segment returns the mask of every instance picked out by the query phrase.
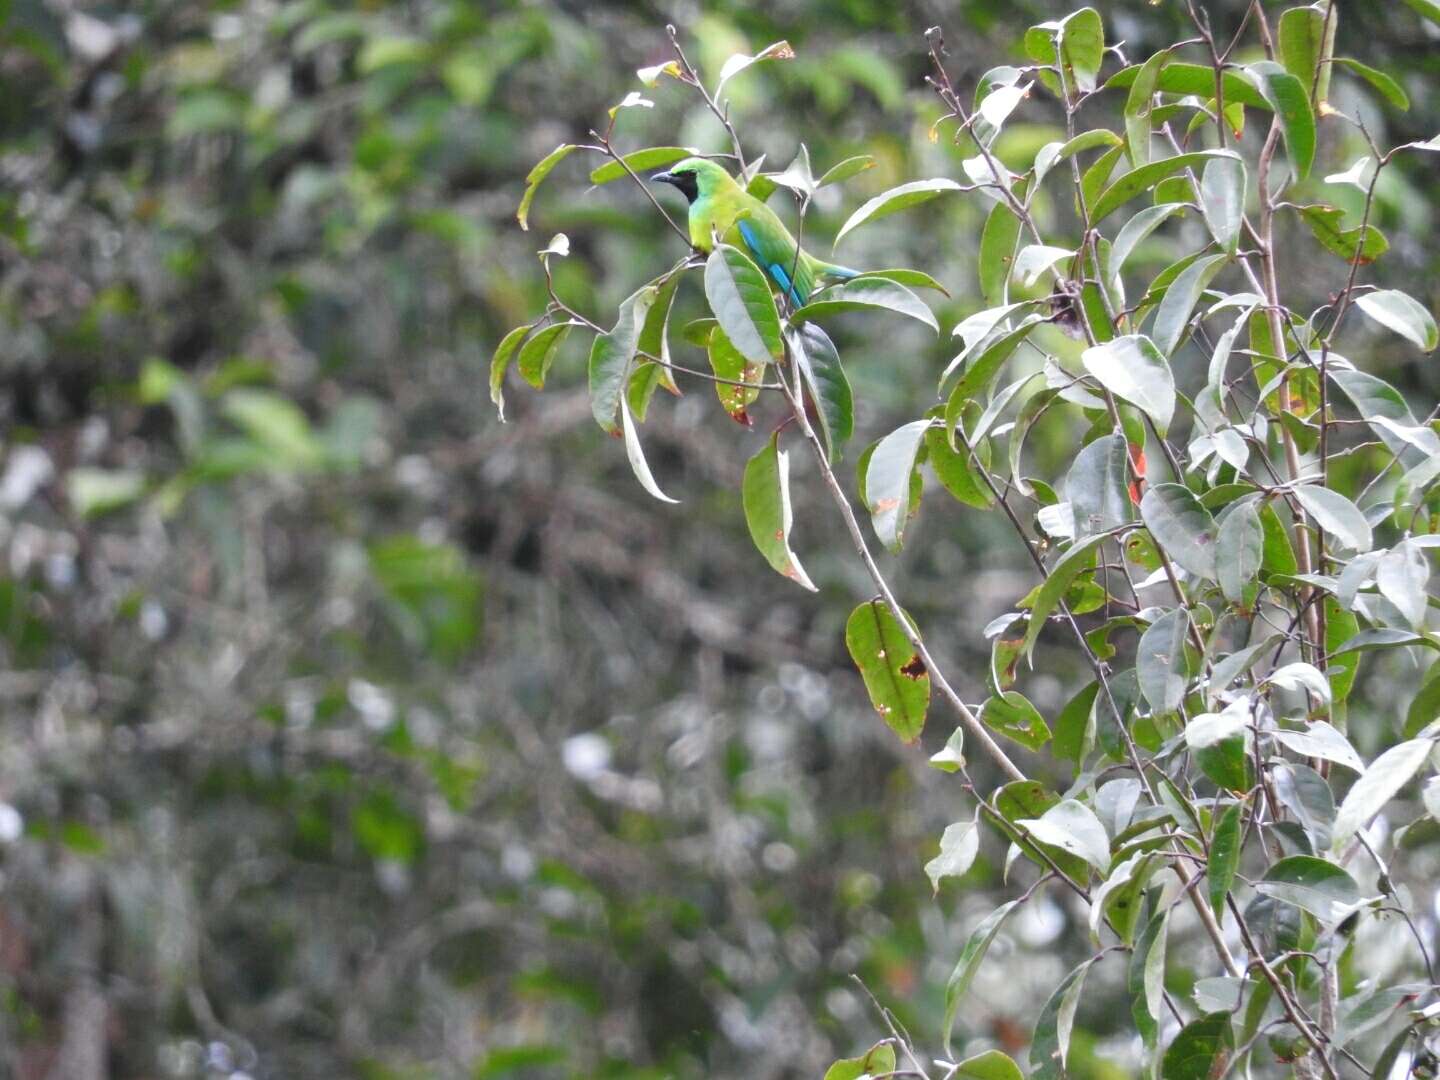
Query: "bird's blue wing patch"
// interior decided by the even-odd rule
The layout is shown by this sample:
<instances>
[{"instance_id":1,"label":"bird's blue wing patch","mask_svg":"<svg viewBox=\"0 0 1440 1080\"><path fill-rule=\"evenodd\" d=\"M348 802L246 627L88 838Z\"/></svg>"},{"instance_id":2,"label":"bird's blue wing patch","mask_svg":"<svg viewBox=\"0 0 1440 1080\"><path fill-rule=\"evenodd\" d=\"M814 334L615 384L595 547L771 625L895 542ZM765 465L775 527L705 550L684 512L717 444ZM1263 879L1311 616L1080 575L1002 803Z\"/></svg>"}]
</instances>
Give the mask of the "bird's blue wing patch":
<instances>
[{"instance_id":1,"label":"bird's blue wing patch","mask_svg":"<svg viewBox=\"0 0 1440 1080\"><path fill-rule=\"evenodd\" d=\"M780 286L781 290L797 306L803 305L805 301L799 294L785 268L778 263L766 262L755 237L752 224L744 220L737 222L740 233L752 255L760 261L770 275Z\"/></svg>"}]
</instances>

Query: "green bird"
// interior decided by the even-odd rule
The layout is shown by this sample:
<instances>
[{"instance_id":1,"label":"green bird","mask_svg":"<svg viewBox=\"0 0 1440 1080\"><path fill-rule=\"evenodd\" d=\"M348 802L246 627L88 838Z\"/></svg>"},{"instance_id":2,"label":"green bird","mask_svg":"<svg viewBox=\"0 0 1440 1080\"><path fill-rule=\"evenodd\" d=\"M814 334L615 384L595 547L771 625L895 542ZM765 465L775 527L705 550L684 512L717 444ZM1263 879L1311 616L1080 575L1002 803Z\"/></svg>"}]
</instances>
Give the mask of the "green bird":
<instances>
[{"instance_id":1,"label":"green bird","mask_svg":"<svg viewBox=\"0 0 1440 1080\"><path fill-rule=\"evenodd\" d=\"M668 171L653 175L650 180L676 186L689 200L688 224L690 241L695 249L709 253L716 239L747 252L763 268L780 292L798 307L806 304L814 291L817 279L824 277L845 279L857 277L859 271L819 260L801 251L797 253L797 242L778 217L765 203L748 193L721 165L703 158L693 157L680 161Z\"/></svg>"}]
</instances>

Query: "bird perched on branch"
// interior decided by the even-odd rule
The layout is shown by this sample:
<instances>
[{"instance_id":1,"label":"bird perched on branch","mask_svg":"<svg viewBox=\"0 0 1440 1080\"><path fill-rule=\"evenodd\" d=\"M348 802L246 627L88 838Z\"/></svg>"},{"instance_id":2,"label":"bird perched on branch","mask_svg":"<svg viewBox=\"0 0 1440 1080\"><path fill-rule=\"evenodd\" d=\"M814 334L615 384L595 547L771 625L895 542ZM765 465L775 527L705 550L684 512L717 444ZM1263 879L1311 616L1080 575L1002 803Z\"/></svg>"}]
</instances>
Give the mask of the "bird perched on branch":
<instances>
[{"instance_id":1,"label":"bird perched on branch","mask_svg":"<svg viewBox=\"0 0 1440 1080\"><path fill-rule=\"evenodd\" d=\"M716 238L749 254L769 276L778 290L797 306L807 303L819 277L845 279L856 277L859 271L819 260L801 251L797 254L797 242L778 217L765 203L748 193L721 165L703 158L690 157L679 162L668 171L653 175L650 180L677 187L689 201L688 225L691 244L699 251L710 252Z\"/></svg>"}]
</instances>

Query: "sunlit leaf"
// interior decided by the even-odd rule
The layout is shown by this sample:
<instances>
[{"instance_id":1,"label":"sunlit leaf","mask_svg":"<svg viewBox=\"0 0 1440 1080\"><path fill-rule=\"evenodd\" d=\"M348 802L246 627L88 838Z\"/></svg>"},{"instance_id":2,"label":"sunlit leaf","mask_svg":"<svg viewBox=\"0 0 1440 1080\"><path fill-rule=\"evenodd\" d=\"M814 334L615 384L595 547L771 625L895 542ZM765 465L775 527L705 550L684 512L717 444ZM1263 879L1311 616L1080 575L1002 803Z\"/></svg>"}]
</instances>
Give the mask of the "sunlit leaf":
<instances>
[{"instance_id":1,"label":"sunlit leaf","mask_svg":"<svg viewBox=\"0 0 1440 1080\"><path fill-rule=\"evenodd\" d=\"M665 166L700 153L698 149L691 147L651 147L623 155L624 165L614 160L605 163L591 172L589 177L591 184L602 185L628 176L626 168L637 174Z\"/></svg>"},{"instance_id":2,"label":"sunlit leaf","mask_svg":"<svg viewBox=\"0 0 1440 1080\"><path fill-rule=\"evenodd\" d=\"M852 230L863 224L928 201L946 192L959 190L962 185L948 178L936 178L910 182L888 190L868 200L848 218L837 234L834 242L836 246Z\"/></svg>"},{"instance_id":3,"label":"sunlit leaf","mask_svg":"<svg viewBox=\"0 0 1440 1080\"><path fill-rule=\"evenodd\" d=\"M796 324L840 312L882 309L905 315L923 323L938 333L939 325L928 305L906 287L893 280L877 277L859 277L827 289L817 294L815 299L795 311L791 317L791 323Z\"/></svg>"},{"instance_id":4,"label":"sunlit leaf","mask_svg":"<svg viewBox=\"0 0 1440 1080\"><path fill-rule=\"evenodd\" d=\"M940 883L945 877L965 875L974 863L979 849L978 811L976 817L969 822L958 822L947 826L941 839L939 853L925 864L924 871L931 882L933 891L938 894Z\"/></svg>"},{"instance_id":5,"label":"sunlit leaf","mask_svg":"<svg viewBox=\"0 0 1440 1080\"><path fill-rule=\"evenodd\" d=\"M1187 681L1185 645L1190 623L1184 608L1175 608L1156 619L1140 637L1136 655L1136 674L1140 689L1153 710L1159 713L1176 712L1184 698Z\"/></svg>"},{"instance_id":6,"label":"sunlit leaf","mask_svg":"<svg viewBox=\"0 0 1440 1080\"><path fill-rule=\"evenodd\" d=\"M1086 349L1081 358L1084 368L1112 393L1144 411L1154 422L1162 437L1168 429L1174 413L1176 400L1173 376L1165 356L1148 337L1141 335L1127 335Z\"/></svg>"},{"instance_id":7,"label":"sunlit leaf","mask_svg":"<svg viewBox=\"0 0 1440 1080\"><path fill-rule=\"evenodd\" d=\"M1358 553L1369 551L1373 543L1371 528L1363 513L1346 497L1332 489L1306 483L1294 489L1294 495L1307 512L1315 518L1316 522L1344 546Z\"/></svg>"},{"instance_id":8,"label":"sunlit leaf","mask_svg":"<svg viewBox=\"0 0 1440 1080\"><path fill-rule=\"evenodd\" d=\"M886 547L896 551L902 546L910 512L909 490L917 455L931 421L922 419L908 423L882 439L871 456L865 479L864 502L870 508L876 533Z\"/></svg>"},{"instance_id":9,"label":"sunlit leaf","mask_svg":"<svg viewBox=\"0 0 1440 1080\"><path fill-rule=\"evenodd\" d=\"M522 228L528 230L529 226L528 221L529 211L539 186L554 168L566 157L579 147L572 144L562 144L534 166L527 175L525 188L517 214L517 219Z\"/></svg>"},{"instance_id":10,"label":"sunlit leaf","mask_svg":"<svg viewBox=\"0 0 1440 1080\"><path fill-rule=\"evenodd\" d=\"M721 67L718 81L714 91L714 98L719 98L725 84L733 77L757 62L772 59L793 59L796 55L794 50L787 41L782 40L774 43L754 55L736 54L729 57Z\"/></svg>"},{"instance_id":11,"label":"sunlit leaf","mask_svg":"<svg viewBox=\"0 0 1440 1080\"><path fill-rule=\"evenodd\" d=\"M942 1028L946 1053L950 1053L953 1024L961 1003L983 961L987 951L1006 919L1020 904L1020 900L1012 900L995 909L972 931L947 982L945 997L945 1015Z\"/></svg>"},{"instance_id":12,"label":"sunlit leaf","mask_svg":"<svg viewBox=\"0 0 1440 1080\"><path fill-rule=\"evenodd\" d=\"M769 441L747 464L742 485L742 498L746 520L753 542L774 569L809 590L815 591L815 587L791 550L789 538L792 520L789 486L789 461L787 453L779 449L779 433L775 432Z\"/></svg>"},{"instance_id":13,"label":"sunlit leaf","mask_svg":"<svg viewBox=\"0 0 1440 1080\"><path fill-rule=\"evenodd\" d=\"M1210 281L1227 264L1229 256L1224 255L1203 256L1186 266L1166 289L1155 314L1153 325L1154 343L1163 355L1172 356L1188 329L1192 312Z\"/></svg>"},{"instance_id":14,"label":"sunlit leaf","mask_svg":"<svg viewBox=\"0 0 1440 1080\"><path fill-rule=\"evenodd\" d=\"M1425 762L1434 746L1432 739L1418 738L1401 743L1387 750L1369 766L1347 793L1339 808L1333 829L1332 846L1337 851L1359 831L1369 823L1414 775Z\"/></svg>"},{"instance_id":15,"label":"sunlit leaf","mask_svg":"<svg viewBox=\"0 0 1440 1080\"><path fill-rule=\"evenodd\" d=\"M1236 156L1231 151L1213 150L1182 154L1138 167L1122 176L1105 189L1090 206L1090 223L1092 227L1133 198L1150 189L1164 179L1188 168L1202 167L1211 158Z\"/></svg>"},{"instance_id":16,"label":"sunlit leaf","mask_svg":"<svg viewBox=\"0 0 1440 1080\"><path fill-rule=\"evenodd\" d=\"M1297 855L1277 861L1255 885L1257 892L1301 908L1327 923L1337 922L1360 898L1359 888L1353 878L1341 867L1331 862L1311 856Z\"/></svg>"},{"instance_id":17,"label":"sunlit leaf","mask_svg":"<svg viewBox=\"0 0 1440 1080\"><path fill-rule=\"evenodd\" d=\"M1355 305L1372 320L1410 341L1426 352L1434 350L1440 341L1440 335L1434 318L1428 309L1404 292L1394 289L1384 289L1362 294L1356 298Z\"/></svg>"},{"instance_id":18,"label":"sunlit leaf","mask_svg":"<svg viewBox=\"0 0 1440 1080\"><path fill-rule=\"evenodd\" d=\"M767 280L752 260L737 248L720 243L706 260L704 279L705 294L713 314L729 340L748 361L765 364L783 357L780 320Z\"/></svg>"}]
</instances>

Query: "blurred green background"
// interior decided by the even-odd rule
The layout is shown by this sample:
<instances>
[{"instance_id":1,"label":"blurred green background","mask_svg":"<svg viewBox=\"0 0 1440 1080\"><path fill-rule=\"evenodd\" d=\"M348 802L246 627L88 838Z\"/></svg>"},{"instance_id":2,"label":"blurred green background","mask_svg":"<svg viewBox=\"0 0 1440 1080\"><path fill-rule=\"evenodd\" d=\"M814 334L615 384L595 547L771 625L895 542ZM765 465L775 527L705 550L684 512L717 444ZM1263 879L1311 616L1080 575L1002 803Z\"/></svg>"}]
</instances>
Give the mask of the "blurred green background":
<instances>
[{"instance_id":1,"label":"blurred green background","mask_svg":"<svg viewBox=\"0 0 1440 1080\"><path fill-rule=\"evenodd\" d=\"M924 765L951 729L937 709L921 747L905 749L874 718L842 646L843 618L871 589L807 463L796 457L796 545L821 593L812 597L775 576L749 546L737 496L741 469L779 417L762 406L750 431L727 419L704 382L657 402L643 431L653 469L679 508L650 501L588 411L579 334L563 350L543 396L511 379L504 426L487 400L488 355L501 335L544 308L536 251L558 230L573 242L555 277L568 302L607 326L617 301L683 254L633 186L589 187L578 155L547 181L523 233L513 218L527 170L557 144L582 138L666 51L667 20L711 84L726 56L788 38L799 58L752 67L729 88L745 148L781 168L804 141L817 171L862 151L879 165L819 198L805 230L817 252L864 197L911 178L959 174L960 151L926 135L940 108L925 86L924 27L942 24L962 95L989 66L1020 61L1023 28L1070 9L1053 3L775 0L769 3L376 2L0 0L0 1041L0 1077L802 1077L886 1034L866 990L894 1009L921 1046L938 1047L944 981L968 930L1006 895L995 836L967 880L932 897L920 867L963 802L957 781ZM1004 520L960 505L930 496L907 553L884 565L969 701L984 697L985 625L1034 584ZM1086 946L1083 913L1058 897L1031 905L994 948L959 1022L957 1047L1023 1049L1039 1003ZM1396 74L1414 104L1400 114L1348 79L1335 94L1386 145L1440 131L1437 29L1399 3L1341 3L1341 50ZM930 406L950 339L882 320L837 323L836 336L857 391L857 449ZM937 307L944 330L981 305L971 263L984 206L954 197L849 236L835 256L850 265L921 267L952 291ZM1433 154L1386 173L1377 211L1393 249L1378 271L1437 308ZM1114 967L1100 965L1082 1007L1071 1066L1081 1076L1125 1075L1133 1048ZM617 122L617 144L726 147L719 127L680 84L665 81ZM1108 37L1133 57L1185 35L1177 3L1102 2ZM1432 405L1436 371L1356 322L1345 353ZM1351 706L1355 742L1393 727L1415 673L1374 667ZM1000 153L1020 166L1059 132L1057 113L1037 94L1007 130ZM1290 285L1313 304L1343 283L1343 266L1315 266L1303 236L1281 237ZM1032 437L1028 472L1053 478L1072 457L1079 432L1060 423ZM1020 686L1052 716L1080 675L1055 654ZM1330 126L1313 183L1364 153L1358 137ZM1234 30L1243 3L1207 4L1219 32ZM1355 210L1360 193L1328 186L1322 197ZM1158 271L1170 248L1156 240L1142 264ZM698 315L703 300L692 282L677 302ZM1187 980L1183 942L1170 977Z\"/></svg>"}]
</instances>

